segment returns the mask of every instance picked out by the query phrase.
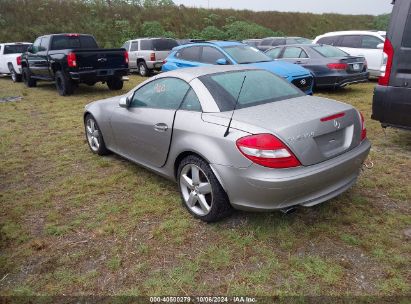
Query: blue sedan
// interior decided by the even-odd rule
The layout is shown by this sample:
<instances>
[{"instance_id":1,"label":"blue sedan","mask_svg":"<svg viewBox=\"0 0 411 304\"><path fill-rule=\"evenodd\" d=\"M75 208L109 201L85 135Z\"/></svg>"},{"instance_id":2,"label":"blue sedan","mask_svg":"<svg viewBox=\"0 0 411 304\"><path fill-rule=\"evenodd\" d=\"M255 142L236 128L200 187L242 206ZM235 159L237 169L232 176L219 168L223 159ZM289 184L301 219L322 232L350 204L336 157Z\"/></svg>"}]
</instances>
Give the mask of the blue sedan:
<instances>
[{"instance_id":1,"label":"blue sedan","mask_svg":"<svg viewBox=\"0 0 411 304\"><path fill-rule=\"evenodd\" d=\"M204 42L184 45L174 48L163 64L162 71L170 71L182 68L196 67L215 64L224 65L235 65L240 64L264 69L282 77L299 88L307 94L311 95L313 87L313 78L310 71L298 65L285 62L275 61L255 48L238 42L216 41Z\"/></svg>"}]
</instances>

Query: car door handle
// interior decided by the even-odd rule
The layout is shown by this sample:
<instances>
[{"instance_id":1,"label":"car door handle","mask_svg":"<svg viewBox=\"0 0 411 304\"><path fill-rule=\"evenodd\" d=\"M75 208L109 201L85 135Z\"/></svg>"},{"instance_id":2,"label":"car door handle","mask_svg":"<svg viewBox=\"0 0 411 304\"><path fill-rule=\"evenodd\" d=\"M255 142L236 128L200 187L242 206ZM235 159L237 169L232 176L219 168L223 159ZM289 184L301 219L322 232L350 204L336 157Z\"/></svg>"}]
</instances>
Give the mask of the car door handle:
<instances>
[{"instance_id":1,"label":"car door handle","mask_svg":"<svg viewBox=\"0 0 411 304\"><path fill-rule=\"evenodd\" d=\"M299 60L294 63L296 64L302 64L302 61Z\"/></svg>"},{"instance_id":2,"label":"car door handle","mask_svg":"<svg viewBox=\"0 0 411 304\"><path fill-rule=\"evenodd\" d=\"M166 132L168 130L168 126L165 124L163 123L159 123L154 126L154 130L158 132Z\"/></svg>"}]
</instances>

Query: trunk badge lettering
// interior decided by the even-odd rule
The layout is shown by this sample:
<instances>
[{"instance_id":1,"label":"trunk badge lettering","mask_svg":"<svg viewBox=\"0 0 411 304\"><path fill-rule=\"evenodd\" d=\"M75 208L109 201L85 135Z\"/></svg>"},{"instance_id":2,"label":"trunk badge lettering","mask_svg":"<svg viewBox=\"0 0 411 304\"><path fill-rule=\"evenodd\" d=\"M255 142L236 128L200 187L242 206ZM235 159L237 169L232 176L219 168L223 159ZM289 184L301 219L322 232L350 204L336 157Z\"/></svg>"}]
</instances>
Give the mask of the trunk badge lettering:
<instances>
[{"instance_id":1,"label":"trunk badge lettering","mask_svg":"<svg viewBox=\"0 0 411 304\"><path fill-rule=\"evenodd\" d=\"M98 58L97 61L100 62L107 62L107 58L101 57L103 58Z\"/></svg>"},{"instance_id":2,"label":"trunk badge lettering","mask_svg":"<svg viewBox=\"0 0 411 304\"><path fill-rule=\"evenodd\" d=\"M341 128L341 124L338 120L334 120L334 126L336 129L340 129Z\"/></svg>"},{"instance_id":3,"label":"trunk badge lettering","mask_svg":"<svg viewBox=\"0 0 411 304\"><path fill-rule=\"evenodd\" d=\"M310 138L314 138L315 136L315 132L309 132L311 133L307 133L303 134L288 138L288 141L291 142L304 140Z\"/></svg>"}]
</instances>

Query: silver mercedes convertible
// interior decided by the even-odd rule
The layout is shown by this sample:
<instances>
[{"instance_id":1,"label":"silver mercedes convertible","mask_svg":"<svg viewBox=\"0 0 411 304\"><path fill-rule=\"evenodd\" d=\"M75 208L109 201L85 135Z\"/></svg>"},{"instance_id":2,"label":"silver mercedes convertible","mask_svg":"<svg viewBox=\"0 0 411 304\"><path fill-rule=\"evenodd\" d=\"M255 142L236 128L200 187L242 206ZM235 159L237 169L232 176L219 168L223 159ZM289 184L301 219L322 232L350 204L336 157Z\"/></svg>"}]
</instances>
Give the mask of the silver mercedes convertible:
<instances>
[{"instance_id":1,"label":"silver mercedes convertible","mask_svg":"<svg viewBox=\"0 0 411 304\"><path fill-rule=\"evenodd\" d=\"M230 214L233 209L260 211L285 210L299 206L313 206L337 196L351 187L356 181L371 146L366 137L366 130L363 117L359 111L347 104L324 98L308 96L286 81L268 71L238 66L212 66L186 69L161 74L147 80L125 95L94 102L86 106L84 114L85 132L91 151L99 155L113 152L176 182L179 187L183 204L193 216L207 222L216 221Z\"/></svg>"}]
</instances>

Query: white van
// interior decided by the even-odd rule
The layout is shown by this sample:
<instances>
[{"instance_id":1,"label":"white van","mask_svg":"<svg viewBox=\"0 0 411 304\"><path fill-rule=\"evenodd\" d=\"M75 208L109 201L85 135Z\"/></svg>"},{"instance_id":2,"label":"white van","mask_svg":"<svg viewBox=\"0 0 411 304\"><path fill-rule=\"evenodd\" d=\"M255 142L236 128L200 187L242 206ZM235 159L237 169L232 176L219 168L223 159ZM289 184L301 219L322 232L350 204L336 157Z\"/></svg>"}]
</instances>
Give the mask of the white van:
<instances>
[{"instance_id":1,"label":"white van","mask_svg":"<svg viewBox=\"0 0 411 304\"><path fill-rule=\"evenodd\" d=\"M383 55L383 50L386 34L386 32L380 31L342 31L340 32L332 32L319 36L314 39L313 43L333 45L348 53L353 56L362 56L366 58L368 64L368 68L371 77L379 77L385 72L385 59Z\"/></svg>"}]
</instances>

